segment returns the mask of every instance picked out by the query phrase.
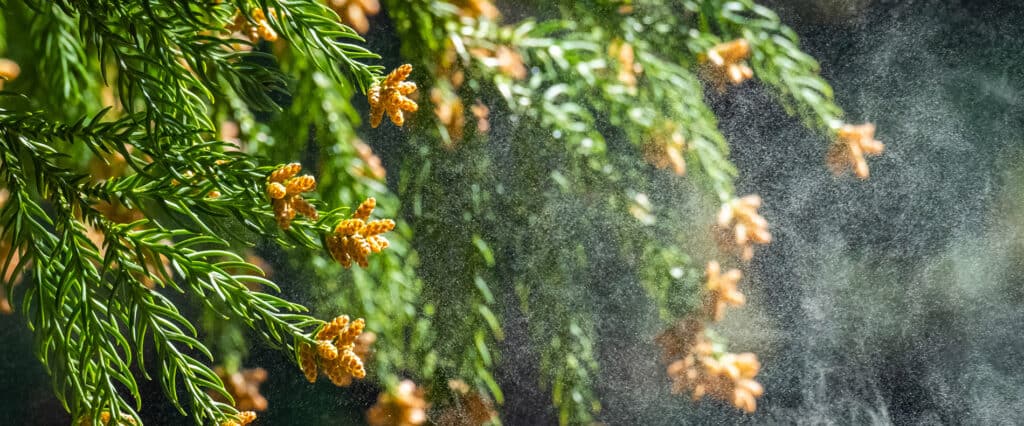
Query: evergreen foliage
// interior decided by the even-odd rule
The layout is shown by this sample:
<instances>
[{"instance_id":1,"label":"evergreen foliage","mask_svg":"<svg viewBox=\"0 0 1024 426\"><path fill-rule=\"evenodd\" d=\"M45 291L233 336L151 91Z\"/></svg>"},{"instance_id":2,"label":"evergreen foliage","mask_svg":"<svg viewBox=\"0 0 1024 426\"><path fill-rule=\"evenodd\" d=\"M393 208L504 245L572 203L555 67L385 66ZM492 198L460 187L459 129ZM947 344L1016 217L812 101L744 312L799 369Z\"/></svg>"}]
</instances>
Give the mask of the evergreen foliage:
<instances>
[{"instance_id":1,"label":"evergreen foliage","mask_svg":"<svg viewBox=\"0 0 1024 426\"><path fill-rule=\"evenodd\" d=\"M54 391L76 422L142 422L138 376L160 381L167 399L200 424L246 424L210 362L240 369L250 334L285 354L297 369L309 370L307 349L325 346L317 336L326 322L308 314L306 307L271 294L285 283L326 318L342 313L365 319L366 330L377 337L372 356L363 356L368 375L386 388L381 404L399 405L409 420L425 394L436 410L465 409L467 394L501 405L507 398L497 371L507 350L522 351L537 361L533 366L561 424L587 424L600 420L601 345L636 334L616 327L614 296L636 291L657 310L659 323L642 325L646 337L683 319L701 315L713 293L704 287L705 264L717 258L737 268L753 249L737 223L768 233L755 209L718 224L730 242L722 251L713 247L714 208L736 206L735 169L709 102L750 77L768 87L787 110L831 142L843 128L842 113L811 57L799 50L796 36L769 10L748 0L593 0L570 2L513 2L539 17L505 21L487 0L384 0L383 8L412 72L401 92L419 104L399 133L387 119L376 131L362 126L368 103L391 102L380 56L366 48L359 30L374 1L240 0L0 1L0 54L21 66L0 91L0 184L9 194L0 212L4 252L3 288L34 330L36 355L52 377ZM377 199L377 216L397 219L385 249L352 269L332 255L344 233L339 230L363 199ZM300 161L318 184L308 200L320 213L282 220L281 197L267 191L281 165ZM269 280L250 254L260 241L260 253L286 256ZM183 312L181 305L200 307L203 336ZM723 340L709 333L717 362L728 359ZM508 330L508 319L524 317L524 330ZM387 31L380 16L369 23L369 32ZM508 348L512 332L524 347Z\"/></svg>"}]
</instances>

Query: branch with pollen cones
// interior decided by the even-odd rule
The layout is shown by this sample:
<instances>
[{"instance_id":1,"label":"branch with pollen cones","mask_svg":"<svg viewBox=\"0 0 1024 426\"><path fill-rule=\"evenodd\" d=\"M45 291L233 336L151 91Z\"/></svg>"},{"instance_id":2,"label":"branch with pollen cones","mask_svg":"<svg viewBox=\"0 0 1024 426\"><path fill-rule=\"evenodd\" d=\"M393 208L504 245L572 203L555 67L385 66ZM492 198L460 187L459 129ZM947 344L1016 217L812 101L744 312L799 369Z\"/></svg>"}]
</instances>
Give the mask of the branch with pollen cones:
<instances>
[{"instance_id":1,"label":"branch with pollen cones","mask_svg":"<svg viewBox=\"0 0 1024 426\"><path fill-rule=\"evenodd\" d=\"M721 352L716 352L716 348L707 337L702 322L692 319L683 319L673 326L661 333L655 340L663 348L663 358L668 365L666 371L672 383L673 394L689 393L695 401L707 396L724 401L743 411L750 413L756 410L756 399L762 395L764 390L760 383L754 380L760 368L760 363L754 353L743 353L737 354Z\"/></svg>"},{"instance_id":2,"label":"branch with pollen cones","mask_svg":"<svg viewBox=\"0 0 1024 426\"><path fill-rule=\"evenodd\" d=\"M681 176L686 174L686 164L684 156L687 148L686 141L675 123L665 122L650 131L649 138L642 147L643 158L650 164L659 169L664 169L670 167L675 174Z\"/></svg>"},{"instance_id":3,"label":"branch with pollen cones","mask_svg":"<svg viewBox=\"0 0 1024 426\"><path fill-rule=\"evenodd\" d=\"M275 218L280 228L284 230L289 230L292 219L299 213L314 220L319 217L315 207L308 201L304 199L301 194L315 189L316 183L314 176L295 176L303 167L298 163L292 163L275 169L267 179L266 191L271 200L271 204L275 214Z\"/></svg>"},{"instance_id":4,"label":"branch with pollen cones","mask_svg":"<svg viewBox=\"0 0 1024 426\"><path fill-rule=\"evenodd\" d=\"M707 264L705 275L706 285L708 292L705 302L705 305L712 320L716 321L720 321L724 316L726 306L740 306L744 305L746 300L744 295L737 288L738 282L742 277L742 273L736 269L731 269L722 274L720 263L716 261L712 261Z\"/></svg>"},{"instance_id":5,"label":"branch with pollen cones","mask_svg":"<svg viewBox=\"0 0 1024 426\"><path fill-rule=\"evenodd\" d=\"M719 44L710 49L705 55L701 55L698 59L703 66L707 77L719 92L723 92L728 84L737 85L753 77L753 71L744 61L749 57L751 52L749 42L743 38Z\"/></svg>"},{"instance_id":6,"label":"branch with pollen cones","mask_svg":"<svg viewBox=\"0 0 1024 426\"><path fill-rule=\"evenodd\" d=\"M395 223L392 219L368 220L376 205L376 200L371 197L364 201L358 208L351 218L340 221L332 233L327 236L325 245L333 258L346 268L350 268L353 262L364 268L368 267L368 256L372 253L379 253L389 246L389 242L382 234L395 229Z\"/></svg>"},{"instance_id":7,"label":"branch with pollen cones","mask_svg":"<svg viewBox=\"0 0 1024 426\"><path fill-rule=\"evenodd\" d=\"M884 144L874 138L876 128L874 124L869 123L860 125L854 125L844 124L837 132L837 138L829 150L826 162L835 175L841 174L848 168L852 169L855 175L861 179L867 179L869 175L869 168L864 155L880 155L884 150Z\"/></svg>"},{"instance_id":8,"label":"branch with pollen cones","mask_svg":"<svg viewBox=\"0 0 1024 426\"><path fill-rule=\"evenodd\" d=\"M405 119L403 111L414 112L418 110L418 104L406 96L418 90L415 82L408 82L404 81L412 71L412 65L405 64L392 71L382 81L371 86L368 92L368 100L370 107L370 121L371 127L376 128L381 124L385 111L393 123L400 127L404 125Z\"/></svg>"},{"instance_id":9,"label":"branch with pollen cones","mask_svg":"<svg viewBox=\"0 0 1024 426\"><path fill-rule=\"evenodd\" d=\"M717 218L717 229L720 242L738 252L741 259L745 261L751 260L753 256L753 244L759 244L763 245L771 242L772 237L768 229L768 222L756 212L762 203L761 198L756 195L750 195L740 198L736 198L722 205Z\"/></svg>"},{"instance_id":10,"label":"branch with pollen cones","mask_svg":"<svg viewBox=\"0 0 1024 426\"><path fill-rule=\"evenodd\" d=\"M300 343L298 347L299 366L310 383L315 383L321 369L335 386L347 386L351 384L353 379L361 379L367 376L360 353L364 356L369 353L369 345L376 337L360 342L360 337L365 327L365 321L361 318L351 321L347 314L335 318L320 329L315 337L317 343L315 347L308 343Z\"/></svg>"},{"instance_id":11,"label":"branch with pollen cones","mask_svg":"<svg viewBox=\"0 0 1024 426\"><path fill-rule=\"evenodd\" d=\"M278 40L278 35L269 23L262 9L256 8L251 11L251 23L241 11L236 14L233 23L226 28L228 31L240 33L246 35L251 42L256 42L262 39L271 42ZM271 8L270 13L276 15L275 11Z\"/></svg>"},{"instance_id":12,"label":"branch with pollen cones","mask_svg":"<svg viewBox=\"0 0 1024 426\"><path fill-rule=\"evenodd\" d=\"M257 416L255 412L251 411L244 411L237 414L234 419L229 420L222 422L220 426L246 426L252 423L256 420Z\"/></svg>"}]
</instances>

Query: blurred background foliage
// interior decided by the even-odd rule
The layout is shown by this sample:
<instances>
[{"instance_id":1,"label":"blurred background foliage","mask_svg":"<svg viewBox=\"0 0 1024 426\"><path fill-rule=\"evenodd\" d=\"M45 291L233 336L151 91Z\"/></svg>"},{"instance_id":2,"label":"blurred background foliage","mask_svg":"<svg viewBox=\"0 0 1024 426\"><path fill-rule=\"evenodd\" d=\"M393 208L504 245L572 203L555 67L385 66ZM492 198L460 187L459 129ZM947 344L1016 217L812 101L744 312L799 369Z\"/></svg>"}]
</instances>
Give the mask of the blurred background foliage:
<instances>
[{"instance_id":1,"label":"blurred background foliage","mask_svg":"<svg viewBox=\"0 0 1024 426\"><path fill-rule=\"evenodd\" d=\"M242 324L222 320L189 301L175 299L186 316L200 319L202 338L226 371L263 367L268 375L259 391L269 403L260 424L362 424L380 394L405 392L400 382L408 377L425 389L430 421L444 424L451 407L468 407L466 394L492 401L506 424L649 424L771 422L987 423L1013 420L1024 379L1020 366L1020 261L1021 129L1020 6L995 2L777 0L765 3L796 31L783 27L771 12L746 1L500 2L401 0L329 2L344 22L361 33L385 70L413 63L419 109L403 127L366 125L365 81L332 72L281 41L256 43L252 62L279 68L286 79L262 98L228 90L213 97L211 122L218 136L268 165L300 161L318 180L318 197L325 205L353 207L366 197L377 197L377 216L399 219L388 250L372 258L368 268L345 270L328 258L247 232L255 247L234 246L282 287L282 298L308 306L319 319L342 313L364 318L377 339L368 366L370 379L345 388L306 383L290 358L266 347ZM754 351L766 367L759 379L768 391L750 416L719 402L673 396L653 337L666 326L701 309L705 261L729 258L710 233L719 205L749 192L761 194L774 241L743 266L748 304L715 325L717 340L733 351ZM34 106L70 123L108 103L97 63L75 47L79 21L57 13L45 18L10 2L3 12L5 35L0 54L21 64L21 75L4 88L29 95ZM0 376L1 406L14 424L68 424L35 358L25 317L0 315ZM865 181L828 174L824 159L842 115L812 56L853 122L874 121L889 150L872 164L872 178ZM721 90L701 72L700 56L720 43L740 38L750 41L753 80ZM149 424L180 424L184 419L161 398L158 383L139 381L147 403L140 415ZM655 147L673 147L676 132L685 143L685 175ZM91 154L81 147L73 155L86 171ZM38 55L57 46L71 50L63 55Z\"/></svg>"}]
</instances>

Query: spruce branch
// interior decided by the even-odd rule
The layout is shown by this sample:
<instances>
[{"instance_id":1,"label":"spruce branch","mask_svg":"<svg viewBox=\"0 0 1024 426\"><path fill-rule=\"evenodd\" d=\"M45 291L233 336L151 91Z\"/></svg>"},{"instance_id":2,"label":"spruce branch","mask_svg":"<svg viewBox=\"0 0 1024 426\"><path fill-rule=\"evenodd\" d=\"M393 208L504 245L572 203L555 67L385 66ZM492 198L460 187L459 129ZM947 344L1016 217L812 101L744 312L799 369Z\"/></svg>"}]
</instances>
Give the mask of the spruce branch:
<instances>
[{"instance_id":1,"label":"spruce branch","mask_svg":"<svg viewBox=\"0 0 1024 426\"><path fill-rule=\"evenodd\" d=\"M322 204L355 206L369 197L377 198L377 217L396 217L397 229L388 235L390 247L370 261L368 269L358 268L342 271L342 265L324 258L301 256L290 257L290 266L299 270L315 271L318 280L325 285L309 289L310 298L320 301L310 308L331 312L340 311L366 319L367 326L384 344L376 346L372 357L366 360L368 373L389 386L398 382L403 375L430 370L429 345L426 337L431 329L429 319L423 315L420 297L422 283L415 273L419 256L410 246L412 229L398 217L399 199L386 187L380 160L355 132L361 118L351 102L356 89L336 84L305 57L286 53L281 60L282 68L295 79L291 90L295 95L285 110L270 121L265 134L254 133L247 137L254 152L279 161L289 161L299 152L316 149L318 160L307 165L309 170L317 170L317 190ZM268 143L266 141L307 141L303 144ZM258 128L241 123L243 128Z\"/></svg>"}]
</instances>

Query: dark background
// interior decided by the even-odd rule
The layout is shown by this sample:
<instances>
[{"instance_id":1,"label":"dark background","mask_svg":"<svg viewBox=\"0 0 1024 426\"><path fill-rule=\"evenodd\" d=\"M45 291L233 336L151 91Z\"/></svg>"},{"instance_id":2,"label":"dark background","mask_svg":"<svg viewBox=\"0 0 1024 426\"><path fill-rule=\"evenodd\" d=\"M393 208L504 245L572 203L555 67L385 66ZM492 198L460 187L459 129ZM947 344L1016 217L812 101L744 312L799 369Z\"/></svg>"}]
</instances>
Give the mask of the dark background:
<instances>
[{"instance_id":1,"label":"dark background","mask_svg":"<svg viewBox=\"0 0 1024 426\"><path fill-rule=\"evenodd\" d=\"M1021 102L1024 8L1017 2L891 1L781 1L772 5L801 36L804 49L817 58L850 122L874 121L878 126L877 137L888 145L884 156L872 161L870 180L834 179L822 171L826 145L776 108L765 93L754 86L716 103L740 173L739 193L760 192L776 239L754 262L758 295L753 304L765 313L764 334L771 336L762 354L766 391L761 412L747 420L772 423L1019 424L1024 374L1019 362L1024 351L1021 281L1020 218L1014 216L1023 192L1020 183L1024 118ZM710 415L708 423L736 421Z\"/></svg>"}]
</instances>

